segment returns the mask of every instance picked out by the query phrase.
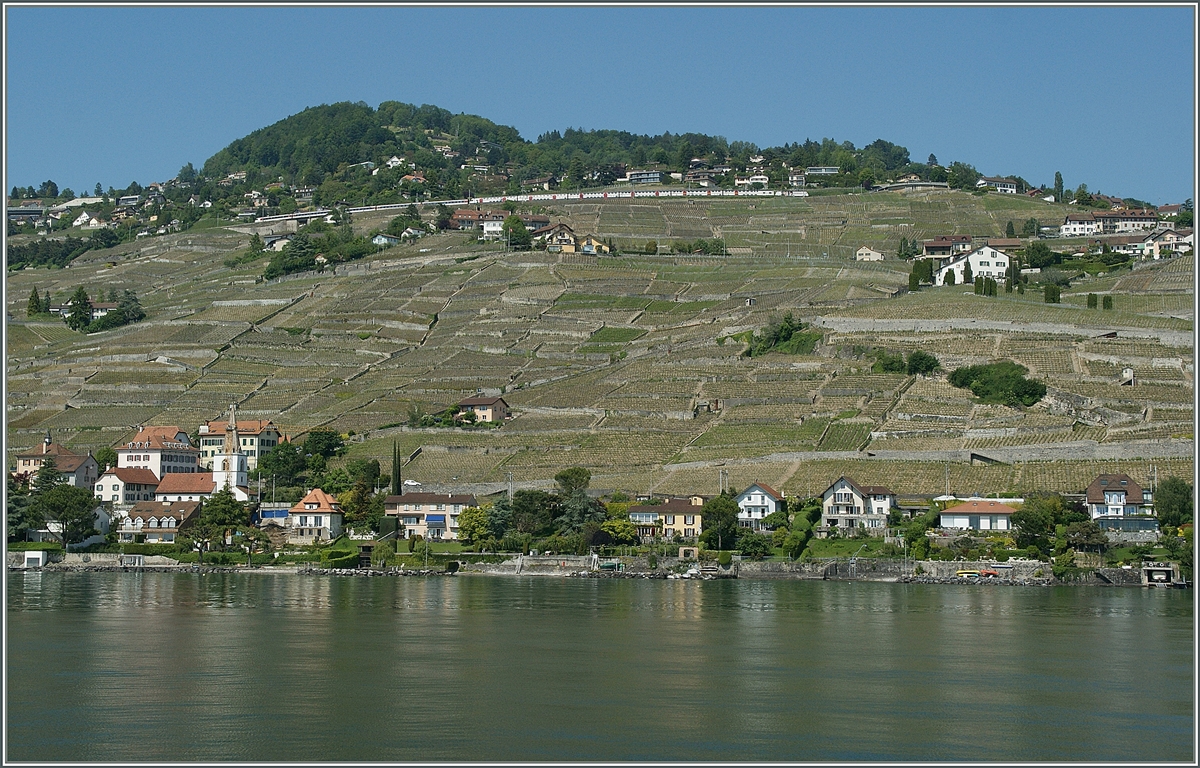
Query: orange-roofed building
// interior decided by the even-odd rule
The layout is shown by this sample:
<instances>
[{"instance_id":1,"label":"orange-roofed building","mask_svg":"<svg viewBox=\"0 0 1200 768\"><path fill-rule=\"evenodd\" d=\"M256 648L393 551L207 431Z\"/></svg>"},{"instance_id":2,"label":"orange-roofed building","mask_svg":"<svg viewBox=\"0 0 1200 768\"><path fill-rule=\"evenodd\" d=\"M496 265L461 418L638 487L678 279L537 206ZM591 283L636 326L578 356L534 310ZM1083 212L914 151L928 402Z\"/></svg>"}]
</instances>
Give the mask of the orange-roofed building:
<instances>
[{"instance_id":1,"label":"orange-roofed building","mask_svg":"<svg viewBox=\"0 0 1200 768\"><path fill-rule=\"evenodd\" d=\"M160 478L169 473L186 473L199 471L198 460L199 450L192 444L188 433L176 426L143 426L127 444L116 449L118 468L134 468L147 469Z\"/></svg>"},{"instance_id":2,"label":"orange-roofed building","mask_svg":"<svg viewBox=\"0 0 1200 768\"><path fill-rule=\"evenodd\" d=\"M940 515L940 527L945 528L980 530L1008 530L1012 529L1011 516L1017 509L995 501L980 499L973 499L946 509Z\"/></svg>"},{"instance_id":3,"label":"orange-roofed building","mask_svg":"<svg viewBox=\"0 0 1200 768\"><path fill-rule=\"evenodd\" d=\"M301 545L334 540L341 534L343 514L340 504L337 499L319 488L314 488L288 511L287 524L289 530L288 543Z\"/></svg>"}]
</instances>

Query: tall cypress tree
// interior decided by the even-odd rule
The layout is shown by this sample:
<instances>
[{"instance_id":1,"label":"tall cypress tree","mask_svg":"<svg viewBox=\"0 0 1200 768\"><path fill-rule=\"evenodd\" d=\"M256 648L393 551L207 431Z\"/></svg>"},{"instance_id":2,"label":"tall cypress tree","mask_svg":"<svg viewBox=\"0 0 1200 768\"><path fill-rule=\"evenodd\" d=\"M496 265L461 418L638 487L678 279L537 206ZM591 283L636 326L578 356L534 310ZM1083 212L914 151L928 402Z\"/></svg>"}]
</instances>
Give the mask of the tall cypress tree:
<instances>
[{"instance_id":1,"label":"tall cypress tree","mask_svg":"<svg viewBox=\"0 0 1200 768\"><path fill-rule=\"evenodd\" d=\"M392 495L401 495L401 474L400 457L397 442L393 441L393 455L391 471L391 491Z\"/></svg>"}]
</instances>

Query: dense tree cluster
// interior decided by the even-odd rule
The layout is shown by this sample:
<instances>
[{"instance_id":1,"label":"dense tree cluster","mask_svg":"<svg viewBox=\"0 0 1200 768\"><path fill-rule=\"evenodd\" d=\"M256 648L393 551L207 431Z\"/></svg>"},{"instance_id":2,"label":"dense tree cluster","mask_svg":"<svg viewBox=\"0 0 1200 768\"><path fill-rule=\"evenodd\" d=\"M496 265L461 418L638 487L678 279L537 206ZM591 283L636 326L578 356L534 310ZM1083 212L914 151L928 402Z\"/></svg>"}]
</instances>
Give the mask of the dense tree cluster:
<instances>
[{"instance_id":1,"label":"dense tree cluster","mask_svg":"<svg viewBox=\"0 0 1200 768\"><path fill-rule=\"evenodd\" d=\"M750 357L756 357L772 352L800 355L811 354L823 337L821 332L806 332L807 324L796 320L790 312L785 314L781 320L771 324L751 337L749 346L743 354Z\"/></svg>"},{"instance_id":2,"label":"dense tree cluster","mask_svg":"<svg viewBox=\"0 0 1200 768\"><path fill-rule=\"evenodd\" d=\"M1039 401L1046 393L1046 385L1040 382L1028 379L1023 375L1029 371L1025 367L1008 360L993 363L957 368L949 375L949 383L953 386L970 390L981 402L1017 406L1031 406Z\"/></svg>"}]
</instances>

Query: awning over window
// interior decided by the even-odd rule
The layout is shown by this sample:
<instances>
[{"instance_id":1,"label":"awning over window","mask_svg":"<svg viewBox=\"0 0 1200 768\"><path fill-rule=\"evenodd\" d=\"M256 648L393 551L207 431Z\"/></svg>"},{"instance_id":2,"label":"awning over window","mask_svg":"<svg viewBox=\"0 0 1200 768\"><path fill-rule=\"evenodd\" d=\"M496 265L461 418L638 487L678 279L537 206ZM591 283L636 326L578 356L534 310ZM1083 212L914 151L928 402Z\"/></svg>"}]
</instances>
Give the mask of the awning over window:
<instances>
[{"instance_id":1,"label":"awning over window","mask_svg":"<svg viewBox=\"0 0 1200 768\"><path fill-rule=\"evenodd\" d=\"M438 524L445 525L445 515L436 515L430 514L426 516L426 524Z\"/></svg>"}]
</instances>

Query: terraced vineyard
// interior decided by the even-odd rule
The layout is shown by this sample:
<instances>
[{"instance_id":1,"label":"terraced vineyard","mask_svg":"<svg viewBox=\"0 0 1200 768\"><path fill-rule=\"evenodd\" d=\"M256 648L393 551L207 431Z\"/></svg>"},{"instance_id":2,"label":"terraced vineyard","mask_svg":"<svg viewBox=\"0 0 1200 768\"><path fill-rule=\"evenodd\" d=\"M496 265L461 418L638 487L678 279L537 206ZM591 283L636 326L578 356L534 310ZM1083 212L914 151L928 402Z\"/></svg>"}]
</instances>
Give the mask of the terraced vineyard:
<instances>
[{"instance_id":1,"label":"terraced vineyard","mask_svg":"<svg viewBox=\"0 0 1200 768\"><path fill-rule=\"evenodd\" d=\"M865 243L892 253L900 237L919 239L955 232L999 237L1007 220L1059 220L1064 209L1038 201L932 192L780 199L557 204L553 217L640 254L646 241L725 237L730 255L590 256L500 252L461 233L440 234L330 272L256 283L255 268L226 269L223 260L246 245L247 234L217 228L89 254L66 270L26 270L9 276L7 440L9 455L33 447L49 428L57 440L83 451L118 444L141 423L174 423L191 430L236 403L247 418L269 418L294 438L319 425L354 433L348 458L377 458L387 467L394 440L405 454L424 449L404 475L438 489L498 490L510 473L517 483L548 485L556 471L578 463L594 471L593 486L634 492L713 493L721 467L736 487L758 480L797 494L817 493L840 474L908 494L1023 492L1041 488L1077 492L1100 470L1191 475L1193 434L1192 259L1188 257L1076 283L1055 307L1032 293L978 298L958 285L905 294L908 266L899 262L854 263L852 253ZM91 289L134 288L149 314L143 323L86 338L55 322L25 322L24 301L33 286L62 300L80 283ZM1030 409L984 404L946 382L946 370L995 359L1014 359L1049 387L1050 396ZM498 430L408 429L409 412L435 413L475 393L502 395L518 415ZM746 357L743 338L786 313L813 323L824 334L813 354ZM873 350L937 354L944 370L928 378L872 372ZM1089 291L1114 295L1114 311L1086 310ZM1134 371L1134 385L1121 384L1126 368ZM362 232L384 220L355 222Z\"/></svg>"}]
</instances>

